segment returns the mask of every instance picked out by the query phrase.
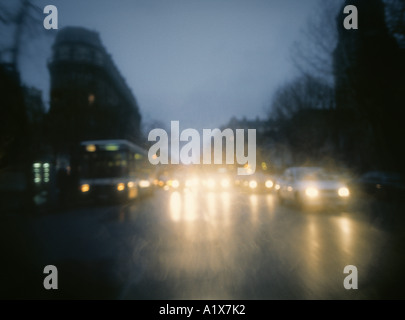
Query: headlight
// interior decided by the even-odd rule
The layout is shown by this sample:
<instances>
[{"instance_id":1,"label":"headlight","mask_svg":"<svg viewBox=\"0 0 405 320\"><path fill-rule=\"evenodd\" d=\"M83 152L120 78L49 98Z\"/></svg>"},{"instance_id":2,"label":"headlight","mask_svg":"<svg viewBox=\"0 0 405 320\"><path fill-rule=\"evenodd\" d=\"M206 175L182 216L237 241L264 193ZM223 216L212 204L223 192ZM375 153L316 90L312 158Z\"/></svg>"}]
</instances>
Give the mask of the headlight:
<instances>
[{"instance_id":1,"label":"headlight","mask_svg":"<svg viewBox=\"0 0 405 320\"><path fill-rule=\"evenodd\" d=\"M230 185L230 181L227 179L222 179L221 182L221 186L224 188L228 188Z\"/></svg>"},{"instance_id":2,"label":"headlight","mask_svg":"<svg viewBox=\"0 0 405 320\"><path fill-rule=\"evenodd\" d=\"M257 188L257 181L253 180L252 180L249 182L249 186L252 190L253 189Z\"/></svg>"},{"instance_id":3,"label":"headlight","mask_svg":"<svg viewBox=\"0 0 405 320\"><path fill-rule=\"evenodd\" d=\"M130 183L129 181L127 185L128 187L129 188L133 188L135 186L134 182L130 181Z\"/></svg>"},{"instance_id":4,"label":"headlight","mask_svg":"<svg viewBox=\"0 0 405 320\"><path fill-rule=\"evenodd\" d=\"M272 188L274 184L273 181L269 180L268 179L265 183L266 188Z\"/></svg>"},{"instance_id":5,"label":"headlight","mask_svg":"<svg viewBox=\"0 0 405 320\"><path fill-rule=\"evenodd\" d=\"M199 180L197 178L194 178L186 180L185 184L187 188L188 187L194 187L199 185Z\"/></svg>"},{"instance_id":6,"label":"headlight","mask_svg":"<svg viewBox=\"0 0 405 320\"><path fill-rule=\"evenodd\" d=\"M150 181L146 180L142 180L139 182L139 186L142 188L146 188L150 187Z\"/></svg>"},{"instance_id":7,"label":"headlight","mask_svg":"<svg viewBox=\"0 0 405 320\"><path fill-rule=\"evenodd\" d=\"M120 191L126 190L125 189L125 184L123 183L119 183L117 186L117 190Z\"/></svg>"},{"instance_id":8,"label":"headlight","mask_svg":"<svg viewBox=\"0 0 405 320\"><path fill-rule=\"evenodd\" d=\"M214 179L209 179L206 181L206 185L207 187L212 189L215 188L216 183Z\"/></svg>"},{"instance_id":9,"label":"headlight","mask_svg":"<svg viewBox=\"0 0 405 320\"><path fill-rule=\"evenodd\" d=\"M174 188L178 188L180 185L179 181L178 180L174 180L171 182L171 186Z\"/></svg>"},{"instance_id":10,"label":"headlight","mask_svg":"<svg viewBox=\"0 0 405 320\"><path fill-rule=\"evenodd\" d=\"M341 187L340 189L339 187L338 194L341 197L348 197L350 194L349 189L345 187Z\"/></svg>"},{"instance_id":11,"label":"headlight","mask_svg":"<svg viewBox=\"0 0 405 320\"><path fill-rule=\"evenodd\" d=\"M90 185L88 184L85 184L81 185L81 192L84 193L88 192L90 189Z\"/></svg>"},{"instance_id":12,"label":"headlight","mask_svg":"<svg viewBox=\"0 0 405 320\"><path fill-rule=\"evenodd\" d=\"M305 193L308 197L313 198L317 197L319 194L319 192L317 188L312 187L308 187L307 189L306 187Z\"/></svg>"}]
</instances>

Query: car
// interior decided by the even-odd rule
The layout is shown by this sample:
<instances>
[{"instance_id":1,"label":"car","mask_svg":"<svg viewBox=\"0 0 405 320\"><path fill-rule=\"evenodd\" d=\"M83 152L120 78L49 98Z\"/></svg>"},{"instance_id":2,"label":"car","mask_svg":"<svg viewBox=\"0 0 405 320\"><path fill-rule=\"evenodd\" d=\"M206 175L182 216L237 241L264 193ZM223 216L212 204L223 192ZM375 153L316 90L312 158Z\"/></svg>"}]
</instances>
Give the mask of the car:
<instances>
[{"instance_id":1,"label":"car","mask_svg":"<svg viewBox=\"0 0 405 320\"><path fill-rule=\"evenodd\" d=\"M343 207L349 204L350 198L350 191L347 185L347 177L338 173L329 171L322 167L291 167L286 169L283 175L278 179L277 184L279 184L278 197L281 202L286 202L293 203L298 206L307 208L312 207L328 207L335 206Z\"/></svg>"},{"instance_id":2,"label":"car","mask_svg":"<svg viewBox=\"0 0 405 320\"><path fill-rule=\"evenodd\" d=\"M355 192L358 197L367 197L372 198L377 200L388 201L394 200L399 201L404 201L405 197L405 182L402 175L396 172L382 171L368 171L363 174L357 178L353 179L350 183L351 189Z\"/></svg>"},{"instance_id":3,"label":"car","mask_svg":"<svg viewBox=\"0 0 405 320\"><path fill-rule=\"evenodd\" d=\"M220 167L221 168L209 169L205 170L201 175L201 185L204 190L209 192L218 191L227 191L231 190L234 186L235 180L233 173L226 168Z\"/></svg>"},{"instance_id":4,"label":"car","mask_svg":"<svg viewBox=\"0 0 405 320\"><path fill-rule=\"evenodd\" d=\"M275 191L275 177L260 171L251 175L245 176L238 176L235 182L236 186L238 186L241 190L249 192L265 193Z\"/></svg>"}]
</instances>

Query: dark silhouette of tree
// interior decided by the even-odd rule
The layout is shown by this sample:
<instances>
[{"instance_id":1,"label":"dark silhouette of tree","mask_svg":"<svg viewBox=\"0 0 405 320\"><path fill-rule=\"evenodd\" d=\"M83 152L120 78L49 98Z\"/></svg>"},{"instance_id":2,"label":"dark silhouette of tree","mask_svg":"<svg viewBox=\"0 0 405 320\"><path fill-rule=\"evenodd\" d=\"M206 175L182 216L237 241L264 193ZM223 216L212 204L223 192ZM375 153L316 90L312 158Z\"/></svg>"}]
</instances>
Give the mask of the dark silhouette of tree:
<instances>
[{"instance_id":1,"label":"dark silhouette of tree","mask_svg":"<svg viewBox=\"0 0 405 320\"><path fill-rule=\"evenodd\" d=\"M320 0L317 4L308 21L302 30L302 36L299 40L295 41L291 49L291 59L298 70L304 75L317 77L322 79L331 85L334 81L333 72L333 52L337 44L338 39L336 15L341 8L342 0Z\"/></svg>"},{"instance_id":2,"label":"dark silhouette of tree","mask_svg":"<svg viewBox=\"0 0 405 320\"><path fill-rule=\"evenodd\" d=\"M322 80L307 76L303 76L279 88L275 94L269 112L268 128L269 126L268 137L276 145L280 145L289 149L293 159L296 164L307 162L309 161L316 162L332 156L333 150L334 129L333 116L335 107L334 100L334 89L329 85L324 83Z\"/></svg>"},{"instance_id":3,"label":"dark silhouette of tree","mask_svg":"<svg viewBox=\"0 0 405 320\"><path fill-rule=\"evenodd\" d=\"M2 43L0 50L0 57L3 56L3 61L5 56L9 55L10 59L8 62L15 65L18 70L18 63L23 50L24 41L39 35L39 29L43 28L42 23L42 16L41 18L42 11L38 6L34 5L32 1L28 0L19 0L18 1L6 4L0 4L0 24L11 29L12 35L9 43Z\"/></svg>"},{"instance_id":4,"label":"dark silhouette of tree","mask_svg":"<svg viewBox=\"0 0 405 320\"><path fill-rule=\"evenodd\" d=\"M352 127L346 131L341 138L350 144L357 139L357 146L367 145L375 150L374 154L356 154L362 159L361 164L364 170L371 166L402 170L404 160L400 146L403 144L404 128L402 121L404 114L403 106L404 96L404 69L398 44L390 34L385 19L385 8L381 0L354 0L344 3L356 5L361 14L358 30L346 30L342 25L338 25L339 42L334 55L334 64L336 84L336 97L337 109L344 112L354 118L354 122L349 119L346 123ZM352 133L354 129L352 125L362 128L362 132L353 139ZM341 22L344 17L341 13L337 19ZM370 156L374 160L370 163Z\"/></svg>"},{"instance_id":5,"label":"dark silhouette of tree","mask_svg":"<svg viewBox=\"0 0 405 320\"><path fill-rule=\"evenodd\" d=\"M332 87L321 80L310 76L302 76L280 87L275 94L269 112L270 118L277 120L285 120L290 118L295 115L298 111L308 109L334 109L334 92Z\"/></svg>"}]
</instances>

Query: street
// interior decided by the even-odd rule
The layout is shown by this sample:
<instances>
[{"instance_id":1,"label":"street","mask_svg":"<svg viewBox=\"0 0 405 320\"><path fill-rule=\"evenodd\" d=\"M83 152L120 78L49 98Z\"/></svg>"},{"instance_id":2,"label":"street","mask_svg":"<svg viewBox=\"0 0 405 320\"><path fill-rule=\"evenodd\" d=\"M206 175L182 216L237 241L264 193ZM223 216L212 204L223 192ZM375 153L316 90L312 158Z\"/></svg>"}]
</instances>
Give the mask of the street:
<instances>
[{"instance_id":1,"label":"street","mask_svg":"<svg viewBox=\"0 0 405 320\"><path fill-rule=\"evenodd\" d=\"M321 210L304 212L290 205L280 204L275 194L231 192L166 191L159 189L150 197L124 205L91 205L26 216L2 216L2 295L8 298L71 299L238 299L390 299L404 298L404 271L402 223L403 206L386 203L359 201L346 210ZM58 290L45 290L43 285L45 265L55 265L58 270ZM343 271L346 265L356 266L358 271L358 290L348 290L342 285L346 275Z\"/></svg>"}]
</instances>

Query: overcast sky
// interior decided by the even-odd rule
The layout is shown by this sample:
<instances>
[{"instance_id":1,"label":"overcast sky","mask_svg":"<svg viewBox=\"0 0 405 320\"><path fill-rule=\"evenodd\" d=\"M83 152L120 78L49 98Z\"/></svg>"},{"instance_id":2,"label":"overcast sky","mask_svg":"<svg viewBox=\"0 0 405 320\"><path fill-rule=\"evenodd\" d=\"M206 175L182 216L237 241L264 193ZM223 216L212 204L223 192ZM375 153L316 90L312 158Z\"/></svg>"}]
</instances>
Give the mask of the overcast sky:
<instances>
[{"instance_id":1,"label":"overcast sky","mask_svg":"<svg viewBox=\"0 0 405 320\"><path fill-rule=\"evenodd\" d=\"M198 129L216 127L226 123L232 116L250 118L263 117L277 87L295 76L296 72L290 60L290 50L293 42L302 36L301 30L315 8L317 0L112 0L39 0L34 2L41 8L50 3L58 7L59 14L59 29L68 26L82 26L99 32L102 42L135 95L145 120L156 119L169 126L171 120L179 120L181 129L192 127ZM49 77L46 62L51 53L50 48L53 37L37 37L27 48L25 56L21 62L23 81L44 90L44 99L49 102ZM55 33L41 28L42 35Z\"/></svg>"}]
</instances>

